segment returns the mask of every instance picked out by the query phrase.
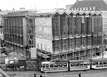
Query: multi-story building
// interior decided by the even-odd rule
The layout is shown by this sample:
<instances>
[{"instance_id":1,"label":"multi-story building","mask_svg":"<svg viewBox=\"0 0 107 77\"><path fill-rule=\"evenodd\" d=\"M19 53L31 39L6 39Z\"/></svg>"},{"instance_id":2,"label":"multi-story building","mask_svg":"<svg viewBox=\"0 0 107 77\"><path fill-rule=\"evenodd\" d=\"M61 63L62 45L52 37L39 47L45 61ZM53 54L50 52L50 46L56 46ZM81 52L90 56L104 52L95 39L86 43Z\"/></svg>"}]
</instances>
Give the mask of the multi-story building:
<instances>
[{"instance_id":1,"label":"multi-story building","mask_svg":"<svg viewBox=\"0 0 107 77\"><path fill-rule=\"evenodd\" d=\"M2 45L3 35L3 15L0 15L0 47Z\"/></svg>"},{"instance_id":2,"label":"multi-story building","mask_svg":"<svg viewBox=\"0 0 107 77\"><path fill-rule=\"evenodd\" d=\"M78 11L93 11L91 10L97 11L101 11L102 12L103 20L103 34L105 35L104 37L105 40L104 41L104 42L107 41L107 37L106 37L105 38L106 35L107 36L107 2L106 0L78 0L72 5L71 6L69 9L69 10ZM105 46L106 46L107 49L107 42Z\"/></svg>"},{"instance_id":3,"label":"multi-story building","mask_svg":"<svg viewBox=\"0 0 107 77\"><path fill-rule=\"evenodd\" d=\"M17 52L17 53L21 53L26 56L26 55L30 55L30 52L25 50L26 47L29 47L36 48L43 51L44 52L46 51L52 53L53 55L54 53L53 58L72 59L87 59L93 56L99 55L101 53L102 45L102 15L99 13L94 12L86 13L79 12L77 13L75 12L74 14L73 12L69 13L63 12L61 9L61 12L53 13L34 13L36 14L26 11L28 12L16 12L10 13L5 16L4 17L4 38L7 47L13 47L13 50ZM41 55L43 56L40 52L39 55Z\"/></svg>"},{"instance_id":4,"label":"multi-story building","mask_svg":"<svg viewBox=\"0 0 107 77\"><path fill-rule=\"evenodd\" d=\"M30 47L34 47L35 45L34 41L35 42L34 38L35 36L35 31L34 18L32 16L33 13L28 11L16 11L18 12L14 12L8 13L8 14L4 16L4 40L7 47L13 49L10 51L14 51L18 53L23 55L24 58L25 56L30 54L27 50L26 52L26 48Z\"/></svg>"},{"instance_id":5,"label":"multi-story building","mask_svg":"<svg viewBox=\"0 0 107 77\"><path fill-rule=\"evenodd\" d=\"M72 12L69 14L65 12L61 12L63 13L48 14L50 13L38 14L35 17L35 22L36 38L35 37L36 43L36 48L50 52L53 54L53 60L54 58L63 59L87 59L94 56L100 55L100 54L102 51L102 15L98 13L79 13L72 13Z\"/></svg>"},{"instance_id":6,"label":"multi-story building","mask_svg":"<svg viewBox=\"0 0 107 77\"><path fill-rule=\"evenodd\" d=\"M3 43L4 38L3 33L3 26L4 28L3 24L4 24L3 16L7 14L9 12L7 11L0 11L0 47Z\"/></svg>"}]
</instances>

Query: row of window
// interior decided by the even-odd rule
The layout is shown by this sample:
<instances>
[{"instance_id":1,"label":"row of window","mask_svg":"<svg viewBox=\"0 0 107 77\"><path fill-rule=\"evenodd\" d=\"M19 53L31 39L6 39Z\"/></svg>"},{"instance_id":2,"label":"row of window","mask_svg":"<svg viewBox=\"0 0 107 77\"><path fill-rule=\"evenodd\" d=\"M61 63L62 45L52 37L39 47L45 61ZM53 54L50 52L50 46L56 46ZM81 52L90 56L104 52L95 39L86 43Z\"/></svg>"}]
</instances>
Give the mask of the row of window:
<instances>
[{"instance_id":1,"label":"row of window","mask_svg":"<svg viewBox=\"0 0 107 77\"><path fill-rule=\"evenodd\" d=\"M7 33L14 34L12 33L17 34L23 34L23 27L17 26L16 27L14 26L10 27L6 27L4 28L4 32L9 32Z\"/></svg>"},{"instance_id":2,"label":"row of window","mask_svg":"<svg viewBox=\"0 0 107 77\"><path fill-rule=\"evenodd\" d=\"M26 27L27 25L26 31L27 29L27 37L28 45L32 47L36 46L35 45L35 25L33 19L27 19L26 22L27 20L27 24Z\"/></svg>"},{"instance_id":3,"label":"row of window","mask_svg":"<svg viewBox=\"0 0 107 77\"><path fill-rule=\"evenodd\" d=\"M9 18L6 18L4 21L5 26L10 26L8 27L13 26L23 26L23 21L21 17L13 17Z\"/></svg>"},{"instance_id":4,"label":"row of window","mask_svg":"<svg viewBox=\"0 0 107 77\"><path fill-rule=\"evenodd\" d=\"M100 50L101 49L95 48L93 49L89 49L85 51L71 52L73 53L66 54L62 54L53 56L52 58L55 59L59 58L64 59L69 59L72 60L70 59L75 60L88 58L94 56L100 56L96 54L98 54L99 53L100 55ZM94 53L93 54L93 52L94 52Z\"/></svg>"},{"instance_id":5,"label":"row of window","mask_svg":"<svg viewBox=\"0 0 107 77\"><path fill-rule=\"evenodd\" d=\"M59 36L63 35L62 36L67 35L71 34L69 35L82 34L91 34L92 32L95 33L102 32L102 17L100 16L84 17L80 16L74 16L76 17L71 16L67 17L67 15L63 14L65 15L62 15L58 16L60 15L55 15L52 20L53 36Z\"/></svg>"},{"instance_id":6,"label":"row of window","mask_svg":"<svg viewBox=\"0 0 107 77\"><path fill-rule=\"evenodd\" d=\"M22 45L23 43L23 36L19 36L12 34L4 34L4 38L7 42L8 41L20 44Z\"/></svg>"},{"instance_id":7,"label":"row of window","mask_svg":"<svg viewBox=\"0 0 107 77\"><path fill-rule=\"evenodd\" d=\"M59 51L63 50L74 49L76 46L76 48L80 48L81 46L85 46L84 47L88 45L89 46L94 45L98 46L96 45L101 45L102 43L102 37L100 36L96 37L92 37L94 38L90 37L86 38L87 37L79 38L69 39L55 40L53 42L53 47L54 51Z\"/></svg>"}]
</instances>

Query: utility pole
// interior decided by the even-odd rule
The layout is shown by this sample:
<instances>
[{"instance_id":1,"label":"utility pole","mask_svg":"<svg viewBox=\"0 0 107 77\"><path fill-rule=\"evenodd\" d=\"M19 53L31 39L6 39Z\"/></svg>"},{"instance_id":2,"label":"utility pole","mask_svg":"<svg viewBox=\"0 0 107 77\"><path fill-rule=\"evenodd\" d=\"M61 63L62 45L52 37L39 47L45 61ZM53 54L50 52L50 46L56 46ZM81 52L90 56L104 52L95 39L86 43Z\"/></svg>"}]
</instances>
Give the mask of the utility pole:
<instances>
[{"instance_id":1,"label":"utility pole","mask_svg":"<svg viewBox=\"0 0 107 77\"><path fill-rule=\"evenodd\" d=\"M103 44L104 40L104 35L103 30L102 19L102 15L100 13L99 15L101 19L100 20L102 28L102 49L101 47L102 51L102 67L103 65L104 53L104 42Z\"/></svg>"}]
</instances>

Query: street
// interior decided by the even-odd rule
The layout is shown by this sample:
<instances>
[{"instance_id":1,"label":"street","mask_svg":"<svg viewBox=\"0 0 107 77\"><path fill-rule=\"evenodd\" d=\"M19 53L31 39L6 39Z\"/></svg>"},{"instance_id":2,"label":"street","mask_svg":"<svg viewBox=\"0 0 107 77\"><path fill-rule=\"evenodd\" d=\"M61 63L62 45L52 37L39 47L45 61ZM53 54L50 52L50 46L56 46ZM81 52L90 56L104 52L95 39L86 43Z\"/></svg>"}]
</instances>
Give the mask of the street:
<instances>
[{"instance_id":1,"label":"street","mask_svg":"<svg viewBox=\"0 0 107 77\"><path fill-rule=\"evenodd\" d=\"M84 71L70 72L63 72L49 73L45 73L41 75L43 76L50 77L107 77L107 70L92 70L90 71ZM29 71L25 72L19 71L15 72L7 72L7 73L13 77L34 77L34 73L36 72ZM37 72L36 73L36 77L40 77L41 73ZM80 73L80 76L79 75ZM12 76L12 75L13 75L14 76Z\"/></svg>"},{"instance_id":2,"label":"street","mask_svg":"<svg viewBox=\"0 0 107 77\"><path fill-rule=\"evenodd\" d=\"M90 71L82 71L74 72L70 72L56 73L51 73L47 74L47 77L107 77L107 70L94 70L96 71L92 70ZM78 75L81 74L81 76Z\"/></svg>"}]
</instances>

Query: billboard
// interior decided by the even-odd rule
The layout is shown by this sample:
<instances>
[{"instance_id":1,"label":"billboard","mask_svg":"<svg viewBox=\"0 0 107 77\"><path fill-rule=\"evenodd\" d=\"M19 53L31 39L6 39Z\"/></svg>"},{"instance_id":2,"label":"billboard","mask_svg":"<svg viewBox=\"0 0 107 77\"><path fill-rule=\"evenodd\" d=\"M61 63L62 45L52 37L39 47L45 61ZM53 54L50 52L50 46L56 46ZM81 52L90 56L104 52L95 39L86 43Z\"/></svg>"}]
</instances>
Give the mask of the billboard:
<instances>
[{"instance_id":1,"label":"billboard","mask_svg":"<svg viewBox=\"0 0 107 77\"><path fill-rule=\"evenodd\" d=\"M37 52L36 48L32 48L30 49L31 55L31 59L36 59L37 57Z\"/></svg>"}]
</instances>

